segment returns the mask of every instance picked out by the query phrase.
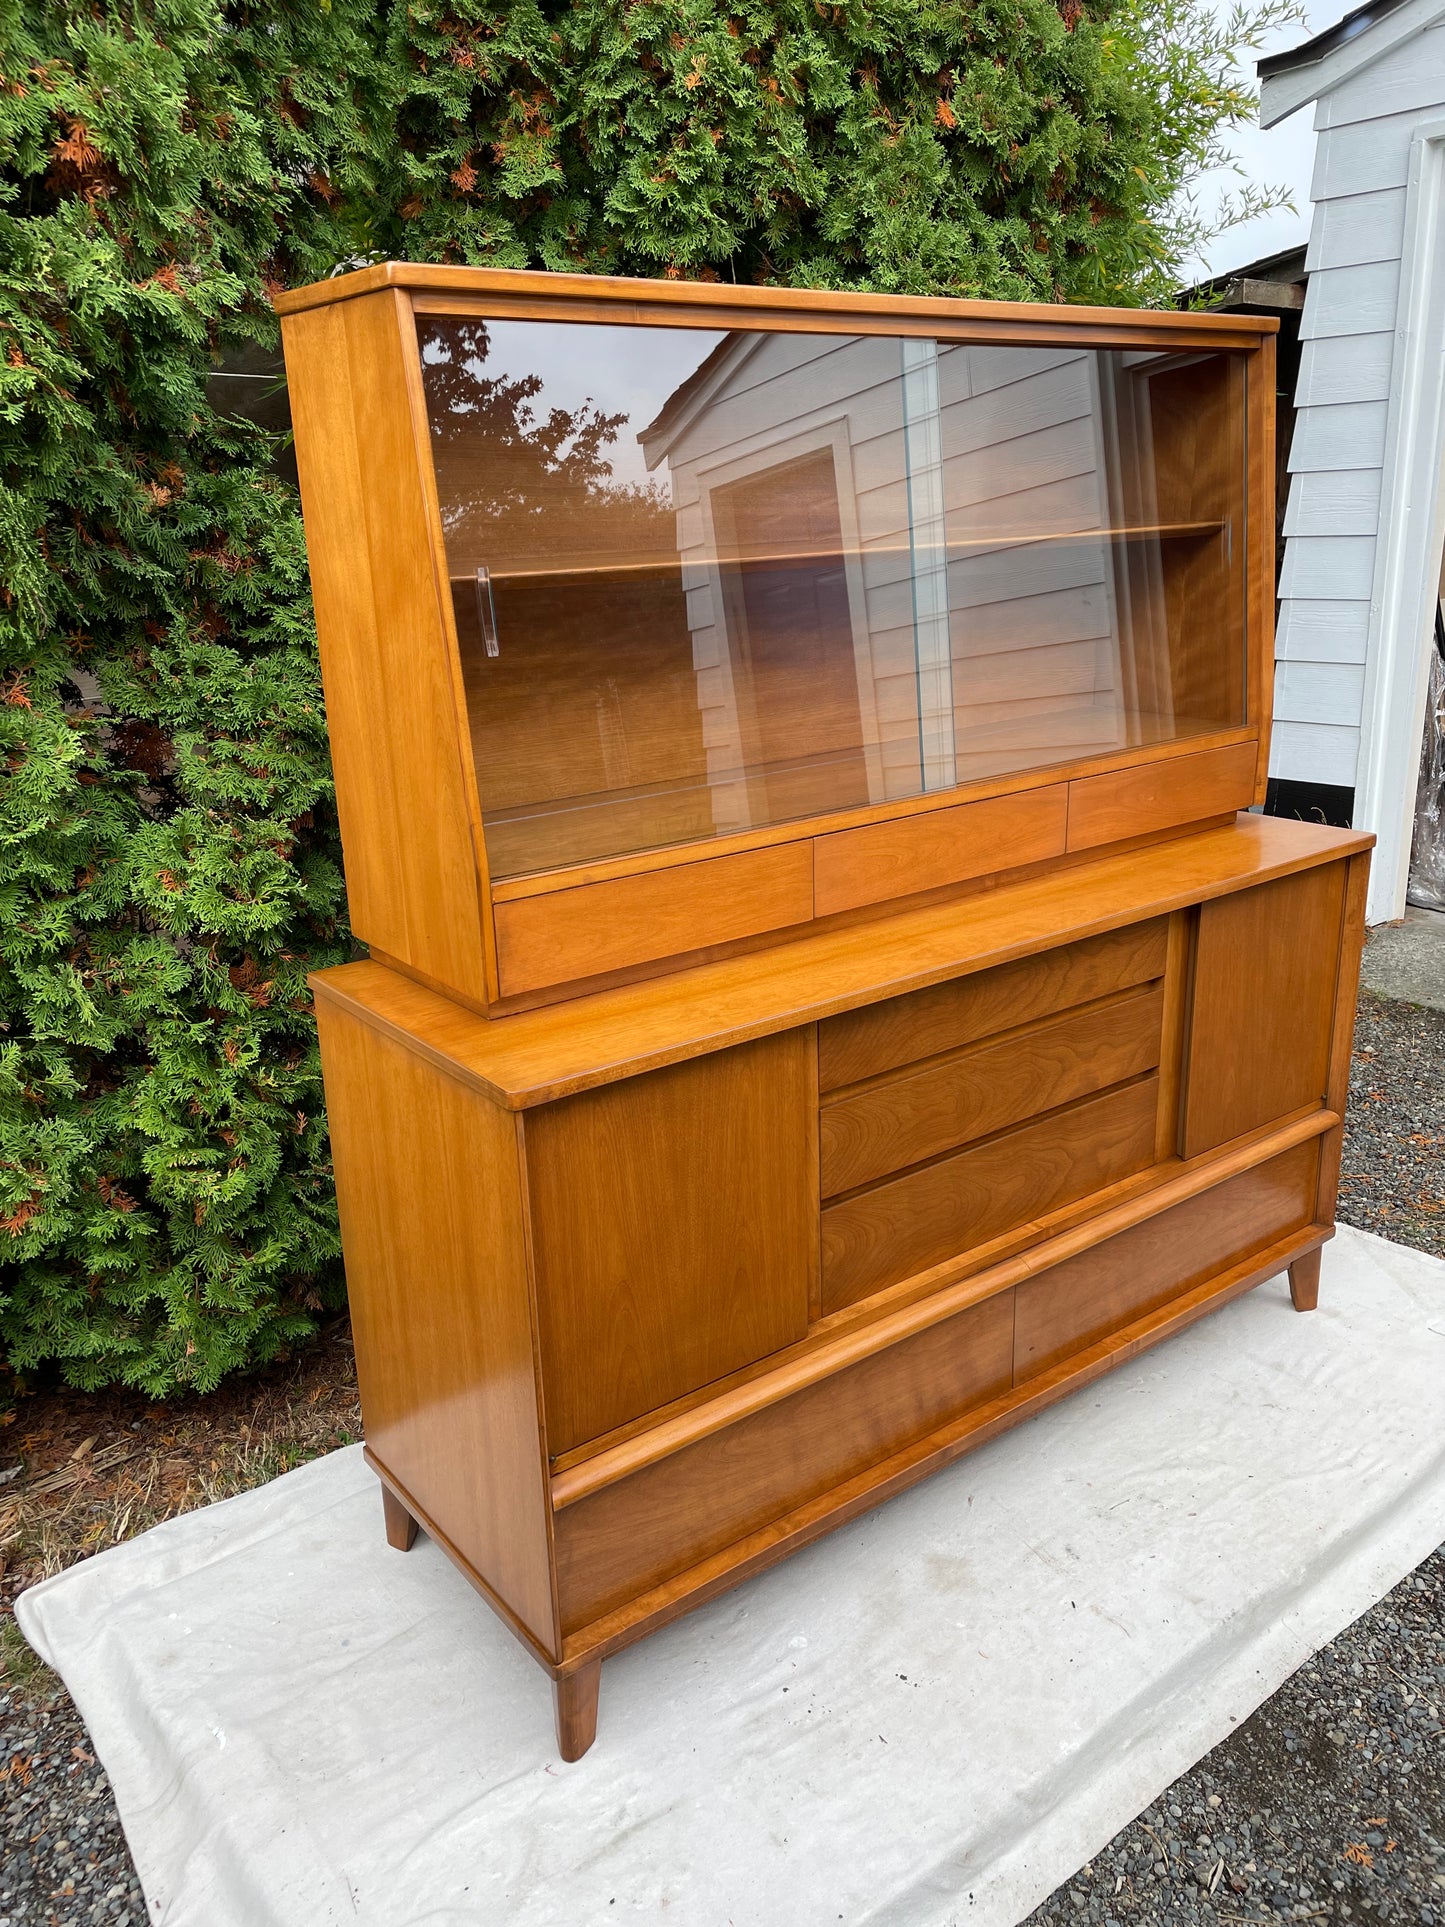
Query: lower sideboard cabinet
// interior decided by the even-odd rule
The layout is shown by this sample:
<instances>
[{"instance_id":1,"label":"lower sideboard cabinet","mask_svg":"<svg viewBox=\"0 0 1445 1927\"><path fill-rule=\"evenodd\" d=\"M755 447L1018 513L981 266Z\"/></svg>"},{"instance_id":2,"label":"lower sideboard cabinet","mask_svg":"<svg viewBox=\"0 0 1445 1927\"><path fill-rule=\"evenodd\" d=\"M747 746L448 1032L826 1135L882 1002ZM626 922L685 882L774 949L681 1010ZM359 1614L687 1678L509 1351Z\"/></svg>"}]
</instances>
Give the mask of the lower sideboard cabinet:
<instances>
[{"instance_id":1,"label":"lower sideboard cabinet","mask_svg":"<svg viewBox=\"0 0 1445 1927\"><path fill-rule=\"evenodd\" d=\"M388 1538L405 1548L419 1523L443 1546L553 1677L562 1756L592 1743L601 1659L1285 1268L1299 1310L1315 1304L1321 1243L1332 1233L1369 839L1248 816L1228 827L536 1012L487 1021L380 963L351 964L315 979L369 1458L383 1483Z\"/></svg>"}]
</instances>

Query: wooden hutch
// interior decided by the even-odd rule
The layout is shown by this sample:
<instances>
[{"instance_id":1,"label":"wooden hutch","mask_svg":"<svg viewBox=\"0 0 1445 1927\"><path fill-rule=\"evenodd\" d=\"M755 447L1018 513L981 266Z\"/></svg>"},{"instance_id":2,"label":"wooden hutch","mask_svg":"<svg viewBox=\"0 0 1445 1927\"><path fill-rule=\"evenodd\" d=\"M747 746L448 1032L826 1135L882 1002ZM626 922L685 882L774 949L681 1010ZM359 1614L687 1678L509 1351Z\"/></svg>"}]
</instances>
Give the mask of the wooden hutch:
<instances>
[{"instance_id":1,"label":"wooden hutch","mask_svg":"<svg viewBox=\"0 0 1445 1927\"><path fill-rule=\"evenodd\" d=\"M394 1546L425 1527L553 1677L563 1757L592 1743L601 1659L1287 1267L1296 1307L1310 1308L1333 1220L1370 838L1246 813L1265 794L1272 674L1274 321L1261 318L978 303L384 264L279 297L353 922L371 958L314 977L368 1442Z\"/></svg>"}]
</instances>

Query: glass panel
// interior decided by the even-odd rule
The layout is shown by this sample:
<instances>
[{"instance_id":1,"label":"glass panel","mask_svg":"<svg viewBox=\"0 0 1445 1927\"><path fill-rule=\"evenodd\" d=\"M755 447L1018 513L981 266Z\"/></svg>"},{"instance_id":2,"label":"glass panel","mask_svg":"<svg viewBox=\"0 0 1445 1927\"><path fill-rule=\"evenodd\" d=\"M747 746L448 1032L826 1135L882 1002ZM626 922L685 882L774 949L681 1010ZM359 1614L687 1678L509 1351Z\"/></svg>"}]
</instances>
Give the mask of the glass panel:
<instances>
[{"instance_id":1,"label":"glass panel","mask_svg":"<svg viewBox=\"0 0 1445 1927\"><path fill-rule=\"evenodd\" d=\"M958 345L916 339L423 317L420 354L491 873L513 875L918 795L968 781L1226 728L1245 721L1244 368L1240 355Z\"/></svg>"}]
</instances>

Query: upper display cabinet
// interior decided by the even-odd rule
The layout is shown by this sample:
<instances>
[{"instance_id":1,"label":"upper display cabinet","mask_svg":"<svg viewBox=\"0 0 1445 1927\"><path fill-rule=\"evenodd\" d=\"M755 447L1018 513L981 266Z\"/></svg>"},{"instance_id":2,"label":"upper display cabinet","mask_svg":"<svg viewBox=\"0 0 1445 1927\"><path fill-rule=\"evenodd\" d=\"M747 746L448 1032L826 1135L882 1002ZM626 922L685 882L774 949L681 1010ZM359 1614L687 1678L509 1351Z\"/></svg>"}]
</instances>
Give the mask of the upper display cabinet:
<instances>
[{"instance_id":1,"label":"upper display cabinet","mask_svg":"<svg viewBox=\"0 0 1445 1927\"><path fill-rule=\"evenodd\" d=\"M900 299L388 265L280 297L354 927L383 957L485 1011L553 998L999 874L1218 817L1257 799L1265 771L1273 535L1271 320Z\"/></svg>"}]
</instances>

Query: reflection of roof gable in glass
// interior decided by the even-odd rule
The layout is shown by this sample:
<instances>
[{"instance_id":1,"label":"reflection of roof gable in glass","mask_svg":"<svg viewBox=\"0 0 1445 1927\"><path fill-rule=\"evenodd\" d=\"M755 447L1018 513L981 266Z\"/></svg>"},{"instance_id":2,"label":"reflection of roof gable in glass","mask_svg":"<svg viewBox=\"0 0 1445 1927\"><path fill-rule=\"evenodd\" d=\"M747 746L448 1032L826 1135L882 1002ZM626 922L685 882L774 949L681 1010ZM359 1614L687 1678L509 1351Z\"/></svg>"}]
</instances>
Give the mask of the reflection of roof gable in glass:
<instances>
[{"instance_id":1,"label":"reflection of roof gable in glass","mask_svg":"<svg viewBox=\"0 0 1445 1927\"><path fill-rule=\"evenodd\" d=\"M501 877L903 800L968 782L1228 729L1245 722L1244 358L1229 352L939 343L925 337L420 316L417 320L436 474L490 866Z\"/></svg>"}]
</instances>

